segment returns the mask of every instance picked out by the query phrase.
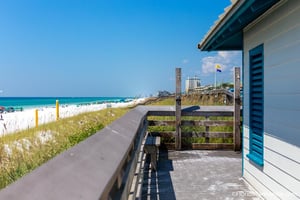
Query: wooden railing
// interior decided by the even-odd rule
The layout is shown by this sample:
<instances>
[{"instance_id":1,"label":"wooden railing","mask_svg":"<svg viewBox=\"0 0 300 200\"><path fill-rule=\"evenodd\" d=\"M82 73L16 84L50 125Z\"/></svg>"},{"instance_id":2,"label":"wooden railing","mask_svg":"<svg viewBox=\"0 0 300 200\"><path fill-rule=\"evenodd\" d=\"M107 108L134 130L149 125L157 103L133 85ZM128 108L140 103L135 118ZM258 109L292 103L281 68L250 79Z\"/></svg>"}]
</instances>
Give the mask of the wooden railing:
<instances>
[{"instance_id":1,"label":"wooden railing","mask_svg":"<svg viewBox=\"0 0 300 200\"><path fill-rule=\"evenodd\" d=\"M233 149L239 141L234 140L234 117L233 107L227 106L207 106L197 107L187 107L182 110L180 127L181 129L181 137L182 149L208 149L212 150L221 149ZM175 118L173 113L160 111L162 112L149 112L148 117L148 131L153 135L158 135L162 137L162 142L165 147L169 149L175 149L175 143L176 133L175 128Z\"/></svg>"},{"instance_id":2,"label":"wooden railing","mask_svg":"<svg viewBox=\"0 0 300 200\"><path fill-rule=\"evenodd\" d=\"M70 199L74 200L81 199L99 199L103 200L112 199L135 199L140 197L143 177L143 164L145 160L145 155L143 149L143 142L149 125L174 124L175 122L163 120L159 122L147 119L148 116L175 116L175 110L174 106L138 106L113 123L77 145L62 153L19 180L0 191L0 199L6 199L15 200L19 199L26 200L31 200ZM210 130L215 126L232 126L232 122L229 122L210 118L221 116L231 117L233 114L233 107L187 107L182 109L183 120L181 122L181 127L190 126L201 126L206 128L204 132L193 132L184 133L183 137L191 138L202 136L208 141L216 135L227 137L231 137L232 133L217 133ZM205 117L205 120L197 120L183 119L186 117L196 117ZM223 144L215 146L218 149L222 147L226 149L234 147L230 144L229 146ZM199 149L206 145L211 149L214 144L205 144L197 144Z\"/></svg>"},{"instance_id":3,"label":"wooden railing","mask_svg":"<svg viewBox=\"0 0 300 200\"><path fill-rule=\"evenodd\" d=\"M57 156L7 187L0 191L0 199L19 200L17 199L28 200L37 200L70 199L74 200L81 199L130 199L135 197L139 188L137 184L140 180L143 158L142 144L147 128L147 123L146 118L147 110L142 107L137 107L124 115L124 116L85 140Z\"/></svg>"}]
</instances>

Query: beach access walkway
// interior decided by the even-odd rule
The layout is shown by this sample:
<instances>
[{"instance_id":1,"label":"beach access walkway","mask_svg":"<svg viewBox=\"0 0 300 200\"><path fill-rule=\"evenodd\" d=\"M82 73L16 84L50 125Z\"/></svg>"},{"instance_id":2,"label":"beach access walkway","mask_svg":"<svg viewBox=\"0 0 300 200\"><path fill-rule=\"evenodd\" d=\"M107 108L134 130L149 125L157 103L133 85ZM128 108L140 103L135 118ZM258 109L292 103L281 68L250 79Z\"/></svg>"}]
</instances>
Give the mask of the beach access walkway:
<instances>
[{"instance_id":1,"label":"beach access walkway","mask_svg":"<svg viewBox=\"0 0 300 200\"><path fill-rule=\"evenodd\" d=\"M242 173L241 166L242 164L241 153L232 151L215 151L199 150L177 151L169 151L161 150L159 154L158 165L158 171L152 171L149 167L149 160L145 163L144 173L142 195L141 200L148 200L222 200L226 199L231 200L245 199L243 200L254 200L261 199L257 193L242 179Z\"/></svg>"},{"instance_id":2,"label":"beach access walkway","mask_svg":"<svg viewBox=\"0 0 300 200\"><path fill-rule=\"evenodd\" d=\"M158 163L156 171L149 170L149 155L145 155L143 146L150 126L154 124L176 124L172 121L153 122L153 116L175 116L174 106L138 106L114 122L85 140L55 157L7 187L0 190L0 199L23 200L83 199L118 200L139 199L164 200L223 199L233 200L240 199L259 199L255 192L242 180L242 153L234 150L235 144L192 144L193 150L173 150L165 151L163 147L168 145L163 140L158 155ZM190 106L182 109L182 115L186 117L200 116L203 120L193 122L182 120L181 124L204 126L206 132L198 136L209 140L217 134L224 138L233 137L234 133L217 133L206 127L223 126L233 126L233 122L228 122L216 119L217 116L233 116L233 106ZM199 150L199 148L213 148L218 148L214 150ZM184 137L190 137L182 132ZM160 137L166 137L166 133ZM171 146L175 146L174 142Z\"/></svg>"}]
</instances>

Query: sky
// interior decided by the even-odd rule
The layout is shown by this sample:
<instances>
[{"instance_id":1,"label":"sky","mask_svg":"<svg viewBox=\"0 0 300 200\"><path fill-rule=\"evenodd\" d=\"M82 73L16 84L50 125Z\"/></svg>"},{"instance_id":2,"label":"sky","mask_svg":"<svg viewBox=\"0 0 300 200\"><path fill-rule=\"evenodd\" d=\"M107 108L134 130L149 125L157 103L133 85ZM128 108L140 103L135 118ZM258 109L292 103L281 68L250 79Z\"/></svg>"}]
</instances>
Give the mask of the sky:
<instances>
[{"instance_id":1,"label":"sky","mask_svg":"<svg viewBox=\"0 0 300 200\"><path fill-rule=\"evenodd\" d=\"M215 64L220 64L223 71L217 74L217 82L232 82L232 68L241 66L242 59L241 52L202 52L197 49L197 45L229 4L231 0L97 0L0 0L0 97L18 97L76 97L125 96L129 97L156 95L159 90L175 91L175 68L180 67L182 71L182 90L187 77L199 76L202 85L214 84Z\"/></svg>"}]
</instances>

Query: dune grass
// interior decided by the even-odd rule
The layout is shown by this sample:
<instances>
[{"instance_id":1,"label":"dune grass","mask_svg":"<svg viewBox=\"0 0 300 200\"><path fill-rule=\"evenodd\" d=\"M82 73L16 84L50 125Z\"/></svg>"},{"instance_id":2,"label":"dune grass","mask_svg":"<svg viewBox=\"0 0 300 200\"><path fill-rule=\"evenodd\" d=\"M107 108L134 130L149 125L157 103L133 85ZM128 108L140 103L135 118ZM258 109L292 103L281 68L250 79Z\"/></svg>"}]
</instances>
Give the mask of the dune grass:
<instances>
[{"instance_id":1,"label":"dune grass","mask_svg":"<svg viewBox=\"0 0 300 200\"><path fill-rule=\"evenodd\" d=\"M111 122L125 114L130 109L126 108L114 108L112 109L107 109L95 112L91 112L82 114L43 125L41 125L37 128L33 128L3 136L0 139L0 189L15 181L19 178L28 173L37 167L46 162L53 157L87 138L103 128Z\"/></svg>"},{"instance_id":2,"label":"dune grass","mask_svg":"<svg viewBox=\"0 0 300 200\"><path fill-rule=\"evenodd\" d=\"M0 137L0 188L3 188L52 158L56 155L77 144L112 122L126 113L131 108L111 108L99 111L86 113L72 117L63 119L34 128L10 134ZM175 105L175 101L174 98L167 98L150 105ZM175 127L149 127L149 131L174 131ZM205 139L201 138L186 138L186 143L203 143ZM149 117L150 120L174 120L174 117ZM188 100L182 101L182 105L194 105ZM165 138L166 142L174 142L174 138ZM215 131L231 131L229 130L219 130L217 126ZM185 131L193 131L191 126ZM192 121L191 117L182 117Z\"/></svg>"}]
</instances>

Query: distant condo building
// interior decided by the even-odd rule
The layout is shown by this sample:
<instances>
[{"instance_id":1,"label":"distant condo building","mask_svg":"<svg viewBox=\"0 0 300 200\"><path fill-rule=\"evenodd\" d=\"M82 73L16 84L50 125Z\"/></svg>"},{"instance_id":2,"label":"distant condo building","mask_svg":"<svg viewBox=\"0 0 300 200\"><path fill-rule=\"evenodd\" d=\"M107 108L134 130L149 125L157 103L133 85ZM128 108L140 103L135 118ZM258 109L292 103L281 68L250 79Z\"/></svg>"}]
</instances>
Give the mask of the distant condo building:
<instances>
[{"instance_id":1,"label":"distant condo building","mask_svg":"<svg viewBox=\"0 0 300 200\"><path fill-rule=\"evenodd\" d=\"M187 81L186 79L185 92L188 93L195 91L195 90L200 89L200 79L196 76L192 77L188 77Z\"/></svg>"}]
</instances>

